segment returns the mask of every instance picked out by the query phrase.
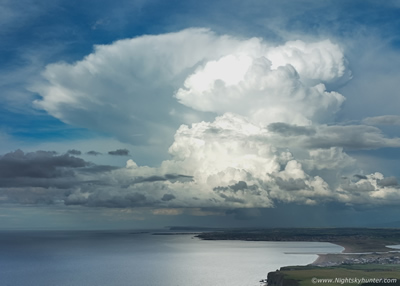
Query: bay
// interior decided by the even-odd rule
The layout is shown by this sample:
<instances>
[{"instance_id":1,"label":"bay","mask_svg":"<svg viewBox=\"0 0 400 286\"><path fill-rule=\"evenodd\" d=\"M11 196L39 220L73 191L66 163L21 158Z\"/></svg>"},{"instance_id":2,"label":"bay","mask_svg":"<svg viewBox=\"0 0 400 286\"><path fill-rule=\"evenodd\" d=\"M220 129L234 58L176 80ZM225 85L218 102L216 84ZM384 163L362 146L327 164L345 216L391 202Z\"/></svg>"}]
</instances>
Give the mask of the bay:
<instances>
[{"instance_id":1,"label":"bay","mask_svg":"<svg viewBox=\"0 0 400 286\"><path fill-rule=\"evenodd\" d=\"M156 235L149 233L118 231L59 231L19 232L0 232L0 273L1 285L18 286L32 285L65 286L151 286L155 285L172 286L202 286L206 285L225 286L252 286L259 285L259 280L266 278L268 273L286 265L307 265L317 258L317 253L337 253L343 250L342 247L328 243L314 242L263 242L241 241L203 241L190 234Z\"/></svg>"}]
</instances>

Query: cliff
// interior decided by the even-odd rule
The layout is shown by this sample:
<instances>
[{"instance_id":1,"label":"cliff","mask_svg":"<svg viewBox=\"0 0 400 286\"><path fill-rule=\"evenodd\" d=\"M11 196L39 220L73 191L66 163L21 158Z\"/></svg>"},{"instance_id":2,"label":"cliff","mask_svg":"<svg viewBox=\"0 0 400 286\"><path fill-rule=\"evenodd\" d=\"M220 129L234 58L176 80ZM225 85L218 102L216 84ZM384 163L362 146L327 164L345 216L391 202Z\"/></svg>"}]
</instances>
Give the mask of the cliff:
<instances>
[{"instance_id":1,"label":"cliff","mask_svg":"<svg viewBox=\"0 0 400 286\"><path fill-rule=\"evenodd\" d=\"M289 279L285 278L285 276L281 271L277 270L278 271L270 272L268 274L267 278L268 284L266 285L271 286L297 286L299 285L298 281L291 279Z\"/></svg>"}]
</instances>

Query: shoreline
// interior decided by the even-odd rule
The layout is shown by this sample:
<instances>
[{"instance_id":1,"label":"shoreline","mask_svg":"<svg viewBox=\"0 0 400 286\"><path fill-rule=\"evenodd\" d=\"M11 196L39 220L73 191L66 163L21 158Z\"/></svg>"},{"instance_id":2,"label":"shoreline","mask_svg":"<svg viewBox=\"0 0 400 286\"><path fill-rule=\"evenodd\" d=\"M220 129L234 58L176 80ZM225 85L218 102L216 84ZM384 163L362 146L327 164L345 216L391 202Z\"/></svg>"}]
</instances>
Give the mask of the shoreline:
<instances>
[{"instance_id":1,"label":"shoreline","mask_svg":"<svg viewBox=\"0 0 400 286\"><path fill-rule=\"evenodd\" d=\"M316 254L318 255L317 259L310 264L311 265L316 265L325 264L330 262L330 260L327 254ZM350 244L333 242L329 242L331 243L339 246L344 248L340 253L336 253L336 255L341 254L354 253L353 249Z\"/></svg>"},{"instance_id":2,"label":"shoreline","mask_svg":"<svg viewBox=\"0 0 400 286\"><path fill-rule=\"evenodd\" d=\"M315 253L317 257L314 256L311 260L315 260L307 265L311 266L326 267L335 266L343 264L347 265L352 264L400 264L400 256L398 250L396 255L393 248L386 247L389 245L400 245L400 229L353 228L274 228L272 229L230 230L219 232L201 233L198 237L205 240L231 240L254 241L293 241L316 242L326 242L331 243L342 248L342 250L335 253Z\"/></svg>"},{"instance_id":3,"label":"shoreline","mask_svg":"<svg viewBox=\"0 0 400 286\"><path fill-rule=\"evenodd\" d=\"M360 248L353 244L346 241L347 242L329 242L343 248L342 252L319 254L315 261L307 265L289 266L282 266L279 270L268 273L265 286L270 285L274 286L281 285L285 285L300 286L299 281L310 281L311 277L316 277L320 275L326 277L330 276L334 279L341 273L341 275L354 275L354 270L360 278L368 275L372 271L381 271L381 273L387 275L388 271L399 273L400 265L400 248L397 252L383 244L378 245L367 250L364 245L362 250L369 252L359 252ZM310 285L315 283L311 280L312 284L305 284ZM400 281L399 277L397 281ZM259 282L265 282L263 280Z\"/></svg>"},{"instance_id":4,"label":"shoreline","mask_svg":"<svg viewBox=\"0 0 400 286\"><path fill-rule=\"evenodd\" d=\"M377 249L372 249L367 252L366 251L360 252L354 249L351 244L345 243L333 243L344 248L342 252L338 253L334 253L318 254L318 258L314 262L308 265L324 267L329 266L335 266L343 264L369 264L373 263L384 264L400 264L400 257L399 255L400 251L395 251L385 246L383 249L381 246L376 248Z\"/></svg>"}]
</instances>

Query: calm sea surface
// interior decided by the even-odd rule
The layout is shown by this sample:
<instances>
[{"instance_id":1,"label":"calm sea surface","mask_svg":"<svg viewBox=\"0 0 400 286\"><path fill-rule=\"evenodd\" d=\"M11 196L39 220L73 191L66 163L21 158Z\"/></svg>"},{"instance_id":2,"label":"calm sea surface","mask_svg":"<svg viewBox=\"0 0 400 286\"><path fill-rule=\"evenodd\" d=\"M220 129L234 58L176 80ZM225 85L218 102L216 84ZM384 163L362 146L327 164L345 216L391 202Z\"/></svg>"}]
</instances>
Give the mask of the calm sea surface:
<instances>
[{"instance_id":1,"label":"calm sea surface","mask_svg":"<svg viewBox=\"0 0 400 286\"><path fill-rule=\"evenodd\" d=\"M317 257L316 253L340 252L344 248L328 243L302 242L255 242L233 241L202 241L191 235L153 235L149 233L119 232L23 232L0 232L0 285L19 286L37 285L42 286L150 286L154 285L171 286L258 286L259 280L267 277L267 273L286 265L303 265L313 262Z\"/></svg>"}]
</instances>

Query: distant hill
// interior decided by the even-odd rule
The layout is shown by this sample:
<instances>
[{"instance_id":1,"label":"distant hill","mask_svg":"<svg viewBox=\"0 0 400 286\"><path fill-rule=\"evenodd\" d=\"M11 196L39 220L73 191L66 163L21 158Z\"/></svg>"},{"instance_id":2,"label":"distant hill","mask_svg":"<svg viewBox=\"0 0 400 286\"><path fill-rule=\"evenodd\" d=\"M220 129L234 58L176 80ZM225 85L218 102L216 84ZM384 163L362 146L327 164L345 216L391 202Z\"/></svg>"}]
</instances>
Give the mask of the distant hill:
<instances>
[{"instance_id":1,"label":"distant hill","mask_svg":"<svg viewBox=\"0 0 400 286\"><path fill-rule=\"evenodd\" d=\"M167 228L172 231L216 231L225 230L222 228L217 228L207 227L189 226L168 226Z\"/></svg>"},{"instance_id":2,"label":"distant hill","mask_svg":"<svg viewBox=\"0 0 400 286\"><path fill-rule=\"evenodd\" d=\"M370 224L365 225L365 227L383 228L400 228L400 221L394 221L390 222L386 222Z\"/></svg>"}]
</instances>

